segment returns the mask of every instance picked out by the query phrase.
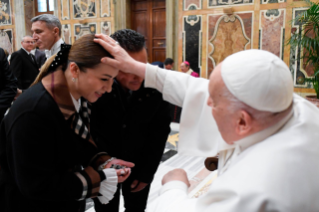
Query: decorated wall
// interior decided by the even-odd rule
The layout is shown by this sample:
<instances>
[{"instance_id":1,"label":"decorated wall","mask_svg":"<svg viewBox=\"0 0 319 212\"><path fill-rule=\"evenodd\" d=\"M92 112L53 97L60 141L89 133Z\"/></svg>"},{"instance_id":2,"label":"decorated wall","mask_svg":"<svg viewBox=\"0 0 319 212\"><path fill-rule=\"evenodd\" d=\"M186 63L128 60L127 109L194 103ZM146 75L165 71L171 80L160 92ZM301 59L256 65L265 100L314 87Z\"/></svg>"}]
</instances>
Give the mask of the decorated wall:
<instances>
[{"instance_id":1,"label":"decorated wall","mask_svg":"<svg viewBox=\"0 0 319 212\"><path fill-rule=\"evenodd\" d=\"M283 59L290 69L294 80L295 92L299 93L303 95L314 92L310 84L305 83L304 78L310 76L313 71L310 67L303 67L300 57L302 50L295 47L291 47L285 44L292 31L298 30L302 27L300 23L290 21L307 7L306 3L302 1L286 0L179 0L179 9L178 60L178 64L185 60L189 61L193 70L199 73L202 77L207 78L217 64L221 62L229 55L242 50L253 49L261 49L269 51Z\"/></svg>"},{"instance_id":2,"label":"decorated wall","mask_svg":"<svg viewBox=\"0 0 319 212\"><path fill-rule=\"evenodd\" d=\"M11 54L14 50L15 46L14 42L15 34L15 28L13 12L13 0L1 0L0 3L0 47L6 50Z\"/></svg>"},{"instance_id":3,"label":"decorated wall","mask_svg":"<svg viewBox=\"0 0 319 212\"><path fill-rule=\"evenodd\" d=\"M107 35L111 34L114 30L114 7L111 0L58 0L58 16L61 21L62 25L62 37L66 43L71 44L76 40L83 35L88 34L102 33Z\"/></svg>"}]
</instances>

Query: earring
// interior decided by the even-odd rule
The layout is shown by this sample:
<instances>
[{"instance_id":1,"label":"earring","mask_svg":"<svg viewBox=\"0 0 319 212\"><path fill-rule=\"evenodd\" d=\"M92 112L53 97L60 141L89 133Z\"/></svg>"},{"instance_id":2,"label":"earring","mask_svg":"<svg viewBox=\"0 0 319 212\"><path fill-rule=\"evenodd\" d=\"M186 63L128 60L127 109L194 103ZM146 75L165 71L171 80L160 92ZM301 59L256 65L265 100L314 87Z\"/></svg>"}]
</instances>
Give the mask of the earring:
<instances>
[{"instance_id":1,"label":"earring","mask_svg":"<svg viewBox=\"0 0 319 212\"><path fill-rule=\"evenodd\" d=\"M72 78L72 81L75 82L76 80L76 78Z\"/></svg>"}]
</instances>

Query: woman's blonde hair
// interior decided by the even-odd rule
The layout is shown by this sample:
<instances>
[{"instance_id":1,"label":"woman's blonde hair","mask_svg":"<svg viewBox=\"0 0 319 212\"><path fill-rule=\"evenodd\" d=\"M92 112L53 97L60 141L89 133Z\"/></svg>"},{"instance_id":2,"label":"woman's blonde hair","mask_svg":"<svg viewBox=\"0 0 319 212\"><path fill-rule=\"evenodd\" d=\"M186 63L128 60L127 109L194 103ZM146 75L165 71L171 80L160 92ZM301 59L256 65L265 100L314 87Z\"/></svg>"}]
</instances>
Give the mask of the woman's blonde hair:
<instances>
[{"instance_id":1,"label":"woman's blonde hair","mask_svg":"<svg viewBox=\"0 0 319 212\"><path fill-rule=\"evenodd\" d=\"M84 72L86 68L93 68L97 65L101 63L101 59L104 57L109 57L113 58L113 56L108 52L100 45L98 43L94 42L95 36L94 34L89 34L81 37L77 40L75 42L72 46L69 52L68 57L68 62L72 62L76 63L80 70ZM48 70L56 55L54 55L49 58L41 68L41 70L36 79L31 86L39 82L48 74ZM62 70L65 71L68 64L61 64L56 70L62 67Z\"/></svg>"}]
</instances>

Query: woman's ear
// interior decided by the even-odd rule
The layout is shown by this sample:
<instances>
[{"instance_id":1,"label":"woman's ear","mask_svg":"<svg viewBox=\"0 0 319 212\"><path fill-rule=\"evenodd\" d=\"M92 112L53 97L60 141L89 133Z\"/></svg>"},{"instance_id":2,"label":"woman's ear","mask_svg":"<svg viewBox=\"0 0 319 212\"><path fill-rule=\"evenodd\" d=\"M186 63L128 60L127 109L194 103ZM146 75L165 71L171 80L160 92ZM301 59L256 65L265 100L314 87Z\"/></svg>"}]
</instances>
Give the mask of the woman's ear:
<instances>
[{"instance_id":1,"label":"woman's ear","mask_svg":"<svg viewBox=\"0 0 319 212\"><path fill-rule=\"evenodd\" d=\"M237 113L239 113L239 116L236 123L236 133L241 136L243 136L247 135L251 132L252 126L252 119L251 115L244 110L241 110Z\"/></svg>"},{"instance_id":2,"label":"woman's ear","mask_svg":"<svg viewBox=\"0 0 319 212\"><path fill-rule=\"evenodd\" d=\"M74 79L78 78L78 77L80 70L76 63L72 62L71 61L69 65L71 76L72 74L72 78L76 78Z\"/></svg>"}]
</instances>

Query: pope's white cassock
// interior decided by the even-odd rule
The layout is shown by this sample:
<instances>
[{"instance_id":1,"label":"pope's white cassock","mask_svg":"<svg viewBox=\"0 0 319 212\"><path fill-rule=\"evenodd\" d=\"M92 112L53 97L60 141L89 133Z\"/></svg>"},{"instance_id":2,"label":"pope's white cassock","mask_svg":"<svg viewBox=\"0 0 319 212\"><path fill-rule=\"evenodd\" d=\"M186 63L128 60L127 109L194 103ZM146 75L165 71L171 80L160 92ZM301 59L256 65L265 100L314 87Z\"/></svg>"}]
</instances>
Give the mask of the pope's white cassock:
<instances>
[{"instance_id":1,"label":"pope's white cassock","mask_svg":"<svg viewBox=\"0 0 319 212\"><path fill-rule=\"evenodd\" d=\"M145 80L145 86L157 89L163 93L164 100L179 106L183 108L180 125L179 154L209 157L214 156L219 152L219 173L217 178L210 187L208 193L197 199L188 199L187 194L187 186L181 181L172 181L164 185L157 200L148 207L148 212L186 212L190 211L203 212L221 212L285 211L290 212L319 211L319 110L313 104L293 93L293 108L290 114L273 126L236 142L231 146L225 143L221 137L211 113L211 108L207 105L208 93L208 80L158 68L147 64Z\"/></svg>"}]
</instances>

